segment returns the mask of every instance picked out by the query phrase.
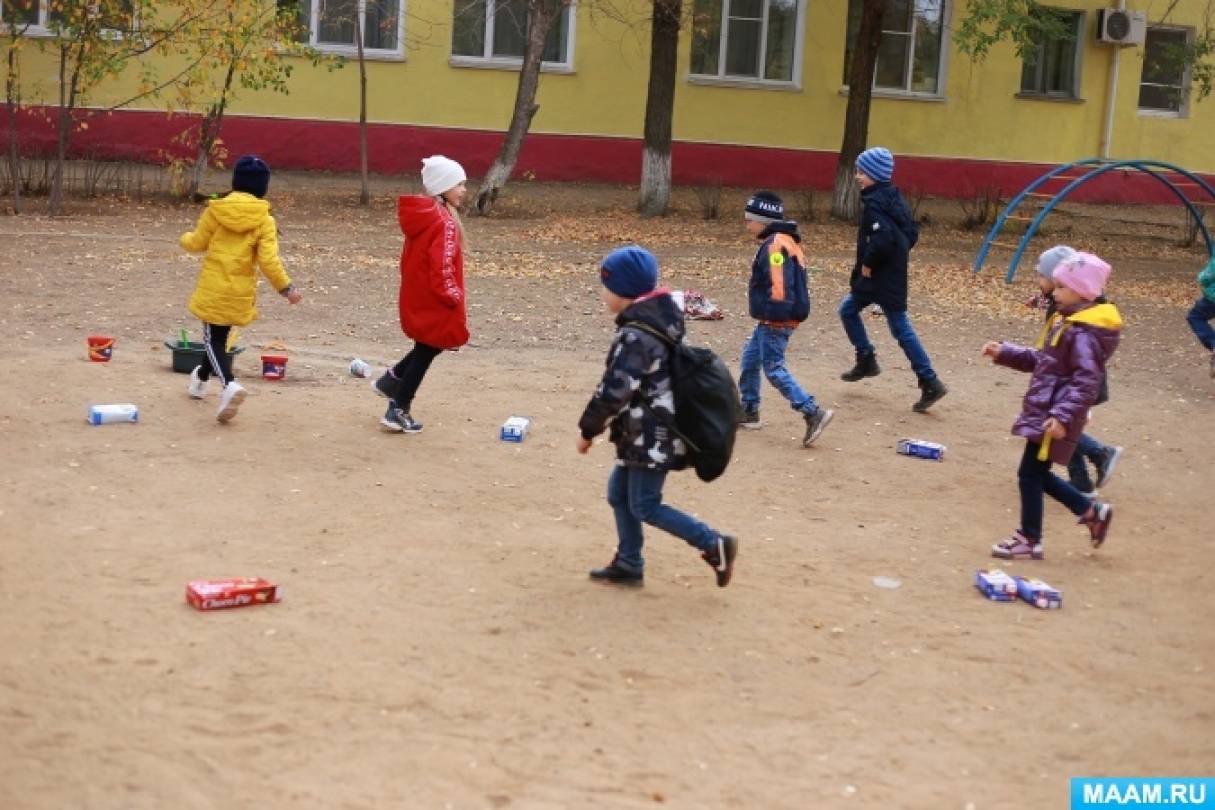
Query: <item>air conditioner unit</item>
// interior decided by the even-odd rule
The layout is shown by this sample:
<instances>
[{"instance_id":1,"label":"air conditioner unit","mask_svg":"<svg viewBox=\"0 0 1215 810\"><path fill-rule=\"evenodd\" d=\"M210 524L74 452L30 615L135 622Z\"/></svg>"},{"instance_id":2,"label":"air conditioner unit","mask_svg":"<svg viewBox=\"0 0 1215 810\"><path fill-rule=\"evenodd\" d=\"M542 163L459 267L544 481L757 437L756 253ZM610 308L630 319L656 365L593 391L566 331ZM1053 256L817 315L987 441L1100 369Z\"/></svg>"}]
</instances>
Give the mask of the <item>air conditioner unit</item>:
<instances>
[{"instance_id":1,"label":"air conditioner unit","mask_svg":"<svg viewBox=\"0 0 1215 810\"><path fill-rule=\"evenodd\" d=\"M1146 28L1146 13L1139 11L1109 8L1098 10L1097 27L1097 42L1125 46L1141 45L1145 42Z\"/></svg>"}]
</instances>

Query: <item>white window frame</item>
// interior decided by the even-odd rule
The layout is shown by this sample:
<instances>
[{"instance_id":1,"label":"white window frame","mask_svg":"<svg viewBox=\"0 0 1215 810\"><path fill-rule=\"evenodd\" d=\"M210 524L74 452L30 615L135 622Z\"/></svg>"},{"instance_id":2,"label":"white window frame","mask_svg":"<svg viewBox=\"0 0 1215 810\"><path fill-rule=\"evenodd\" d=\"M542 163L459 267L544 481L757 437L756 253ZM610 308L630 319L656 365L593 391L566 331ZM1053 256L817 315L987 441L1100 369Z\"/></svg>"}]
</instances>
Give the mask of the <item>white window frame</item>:
<instances>
[{"instance_id":1,"label":"white window frame","mask_svg":"<svg viewBox=\"0 0 1215 810\"><path fill-rule=\"evenodd\" d=\"M33 37L43 37L48 38L57 36L56 32L48 24L50 0L38 0L38 23L28 23L26 28L21 29L23 35ZM138 7L132 2L132 30L138 30ZM8 30L7 20L2 20L3 8L0 5L0 34L6 34ZM112 39L121 39L123 35L122 31L115 29L102 29L112 33Z\"/></svg>"},{"instance_id":2,"label":"white window frame","mask_svg":"<svg viewBox=\"0 0 1215 810\"><path fill-rule=\"evenodd\" d=\"M949 31L955 3L951 0L942 0L940 40L938 59L937 88L935 92L916 91L905 87L901 89L881 86L876 85L877 77L875 62L874 84L871 90L872 97L909 99L931 101L943 101L946 97L944 90L946 85L950 48ZM916 37L918 30L918 18L912 13L912 32L890 32L902 36L909 36L910 44L904 69L907 82L910 83L914 65ZM846 81L841 87L840 94L846 96L849 90L849 86ZM882 29L882 36L887 35L887 29ZM845 23L845 36L847 36L847 17Z\"/></svg>"},{"instance_id":3,"label":"white window frame","mask_svg":"<svg viewBox=\"0 0 1215 810\"><path fill-rule=\"evenodd\" d=\"M1184 71L1181 85L1182 101L1177 111L1157 108L1137 107L1138 116L1150 118L1188 118L1190 113L1192 70L1191 66L1187 65ZM1196 30L1192 27L1162 24L1153 24L1148 26L1148 32L1153 30L1180 31L1186 34L1186 44L1192 44L1196 35ZM1138 84L1140 88L1145 84L1163 87L1172 87L1172 85L1162 85L1155 83L1143 82L1142 69ZM1143 52L1146 59L1146 40Z\"/></svg>"},{"instance_id":4,"label":"white window frame","mask_svg":"<svg viewBox=\"0 0 1215 810\"><path fill-rule=\"evenodd\" d=\"M1015 95L1019 98L1034 100L1068 102L1080 102L1084 100L1080 93L1083 83L1082 71L1085 40L1089 25L1089 15L1087 9L1081 9L1053 6L1047 6L1046 8L1076 16L1077 21L1072 42L1074 50L1073 55L1073 86L1069 95L1035 90L1026 90L1021 87L1022 78L1018 76L1018 89ZM1024 59L1022 59L1022 73L1024 66Z\"/></svg>"},{"instance_id":5,"label":"white window frame","mask_svg":"<svg viewBox=\"0 0 1215 810\"><path fill-rule=\"evenodd\" d=\"M492 13L497 0L481 0L486 6L486 17L483 55L477 56L451 53L449 61L450 66L461 67L518 71L522 68L522 57L494 56L492 52L496 14ZM551 73L574 73L574 56L576 52L577 4L576 0L569 3L567 12L568 28L566 39L566 49L563 61L541 61L541 71Z\"/></svg>"},{"instance_id":6,"label":"white window frame","mask_svg":"<svg viewBox=\"0 0 1215 810\"><path fill-rule=\"evenodd\" d=\"M321 53L339 55L354 58L358 57L358 49L356 44L329 43L318 40L319 30L319 14L326 0L302 0L309 5L308 36L306 41L302 43ZM391 49L367 47L364 41L364 59L370 61L403 61L405 57L404 43L405 33L406 0L394 0L398 7L396 47ZM362 16L364 37L365 41L365 26L366 0L357 0L358 13Z\"/></svg>"},{"instance_id":7,"label":"white window frame","mask_svg":"<svg viewBox=\"0 0 1215 810\"><path fill-rule=\"evenodd\" d=\"M808 0L797 0L794 48L790 80L767 79L762 76L763 60L767 57L768 19L771 0L763 0L763 12L759 42L757 71L760 75L752 77L725 74L731 0L722 0L722 13L719 21L718 72L714 74L700 74L689 71L688 80L691 84L723 85L761 89L778 89L801 90L803 49L805 37L805 17ZM689 65L692 56L689 48ZM690 2L694 12L694 0Z\"/></svg>"}]
</instances>

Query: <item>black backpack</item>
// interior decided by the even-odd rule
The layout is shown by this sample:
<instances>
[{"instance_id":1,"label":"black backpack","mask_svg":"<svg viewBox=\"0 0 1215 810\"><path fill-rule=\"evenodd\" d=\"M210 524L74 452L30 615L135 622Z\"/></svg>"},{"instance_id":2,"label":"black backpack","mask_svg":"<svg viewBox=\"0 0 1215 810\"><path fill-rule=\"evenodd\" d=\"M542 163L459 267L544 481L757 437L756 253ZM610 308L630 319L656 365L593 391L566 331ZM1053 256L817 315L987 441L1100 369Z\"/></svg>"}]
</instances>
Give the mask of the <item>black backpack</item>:
<instances>
[{"instance_id":1,"label":"black backpack","mask_svg":"<svg viewBox=\"0 0 1215 810\"><path fill-rule=\"evenodd\" d=\"M722 360L710 349L673 341L663 332L639 321L630 321L629 325L655 336L670 347L670 374L675 410L674 432L688 447L687 459L701 480L709 482L719 477L725 470L729 463L742 410L738 388L729 370Z\"/></svg>"}]
</instances>

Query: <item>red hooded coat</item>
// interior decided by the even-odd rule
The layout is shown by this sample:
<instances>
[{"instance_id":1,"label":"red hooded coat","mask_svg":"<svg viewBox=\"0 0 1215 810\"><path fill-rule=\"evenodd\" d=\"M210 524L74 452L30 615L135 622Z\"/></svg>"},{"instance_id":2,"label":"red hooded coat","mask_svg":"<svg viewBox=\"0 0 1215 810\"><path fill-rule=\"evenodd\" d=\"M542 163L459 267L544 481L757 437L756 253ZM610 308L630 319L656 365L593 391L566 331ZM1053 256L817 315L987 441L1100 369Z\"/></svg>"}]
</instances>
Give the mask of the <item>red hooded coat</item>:
<instances>
[{"instance_id":1,"label":"red hooded coat","mask_svg":"<svg viewBox=\"0 0 1215 810\"><path fill-rule=\"evenodd\" d=\"M413 340L435 348L454 349L464 345L468 338L460 228L450 212L433 198L425 196L403 196L398 199L398 218L405 240L400 261L401 281L399 300L400 321L404 333Z\"/></svg>"}]
</instances>

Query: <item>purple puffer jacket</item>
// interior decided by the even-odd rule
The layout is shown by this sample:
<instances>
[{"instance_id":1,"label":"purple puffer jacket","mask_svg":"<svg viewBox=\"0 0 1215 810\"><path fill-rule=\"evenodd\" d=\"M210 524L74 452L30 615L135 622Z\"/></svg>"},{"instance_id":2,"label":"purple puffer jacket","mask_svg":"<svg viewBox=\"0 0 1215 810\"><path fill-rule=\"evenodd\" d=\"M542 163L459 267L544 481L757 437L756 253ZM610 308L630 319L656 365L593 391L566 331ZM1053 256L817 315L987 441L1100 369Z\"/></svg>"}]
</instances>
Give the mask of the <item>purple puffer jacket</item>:
<instances>
[{"instance_id":1,"label":"purple puffer jacket","mask_svg":"<svg viewBox=\"0 0 1215 810\"><path fill-rule=\"evenodd\" d=\"M1122 321L1116 306L1107 303L1092 305L1072 313L1059 313L1051 318L1042 350L1003 342L995 359L997 364L1032 373L1032 378L1022 404L1022 411L1011 432L1035 442L1042 442L1046 418L1053 417L1066 427L1066 438L1051 440L1050 457L1054 463L1067 464L1084 429L1089 410L1096 401L1107 362L1118 345Z\"/></svg>"}]
</instances>

